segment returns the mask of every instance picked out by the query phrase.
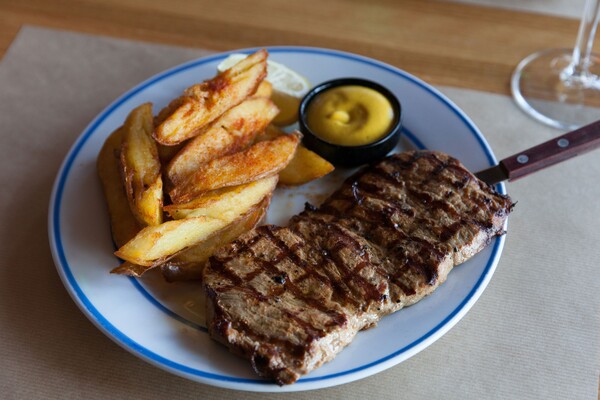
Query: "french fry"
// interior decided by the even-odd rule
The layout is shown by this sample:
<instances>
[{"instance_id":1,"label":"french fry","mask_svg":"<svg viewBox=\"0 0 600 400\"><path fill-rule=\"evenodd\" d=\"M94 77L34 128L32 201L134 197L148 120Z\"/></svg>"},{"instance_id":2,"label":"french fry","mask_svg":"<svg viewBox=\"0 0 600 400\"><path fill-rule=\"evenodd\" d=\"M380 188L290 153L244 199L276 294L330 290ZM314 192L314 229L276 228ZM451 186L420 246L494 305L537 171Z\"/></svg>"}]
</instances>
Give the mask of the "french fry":
<instances>
[{"instance_id":1,"label":"french fry","mask_svg":"<svg viewBox=\"0 0 600 400\"><path fill-rule=\"evenodd\" d=\"M186 89L183 96L176 99L167 106L165 110L161 111L155 121L157 125L154 132L154 138L160 143L166 145L174 145L196 135L201 128L218 117L224 112L240 103L249 96L254 94L267 73L267 65L266 61L268 54L266 50L260 50L237 63L229 69L209 80Z\"/></svg>"},{"instance_id":2,"label":"french fry","mask_svg":"<svg viewBox=\"0 0 600 400\"><path fill-rule=\"evenodd\" d=\"M271 140L260 142L241 152L225 156L211 161L203 165L181 184L174 187L170 192L171 200L176 204L189 202L204 193L212 190L244 184L279 172L287 165L293 156L301 136L298 132L293 134L284 135Z\"/></svg>"},{"instance_id":3,"label":"french fry","mask_svg":"<svg viewBox=\"0 0 600 400\"><path fill-rule=\"evenodd\" d=\"M279 174L279 183L284 186L296 186L304 184L328 174L334 170L334 166L326 160L310 150L299 144L294 156L290 162ZM269 125L265 130L255 136L255 143L261 141L270 140L286 134L281 129L273 125Z\"/></svg>"},{"instance_id":4,"label":"french fry","mask_svg":"<svg viewBox=\"0 0 600 400\"><path fill-rule=\"evenodd\" d=\"M119 247L123 245L136 235L141 228L135 218L130 208L123 184L119 167L119 156L123 132L122 127L112 133L106 140L98 156L97 163L97 171L101 182L109 213L112 238L116 246Z\"/></svg>"},{"instance_id":5,"label":"french fry","mask_svg":"<svg viewBox=\"0 0 600 400\"><path fill-rule=\"evenodd\" d=\"M152 116L152 106L149 102L133 110L127 118L123 127L123 133L120 158L121 164L121 173L123 178L125 190L131 209L134 215L142 225L159 225L162 221L163 188L161 174L161 168L156 145L151 136L153 127Z\"/></svg>"},{"instance_id":6,"label":"french fry","mask_svg":"<svg viewBox=\"0 0 600 400\"><path fill-rule=\"evenodd\" d=\"M142 104L129 114L123 126L107 139L98 157L97 166L109 208L113 238L119 249L113 254L125 261L111 273L139 277L149 270L160 266L164 277L169 281L200 278L206 262L216 249L254 227L264 216L281 174L287 184L299 184L329 172L326 162L319 163L318 157L304 148L287 172L282 172L294 157L300 142L300 133L287 134L271 125L279 111L270 98L273 94L272 84L264 80L267 70L267 51L260 50L211 79L190 87L153 118L151 104ZM163 197L167 190L173 203L163 207ZM165 212L173 219L163 223ZM316 159L317 166L306 166ZM168 187L163 187L163 173Z\"/></svg>"},{"instance_id":7,"label":"french fry","mask_svg":"<svg viewBox=\"0 0 600 400\"><path fill-rule=\"evenodd\" d=\"M175 219L204 216L229 220L233 219L234 214L238 213L238 209L250 209L253 205L257 204L272 193L276 186L278 179L277 174L242 185L208 192L188 203L170 205L163 208Z\"/></svg>"},{"instance_id":8,"label":"french fry","mask_svg":"<svg viewBox=\"0 0 600 400\"><path fill-rule=\"evenodd\" d=\"M262 131L256 135L254 139L254 143L258 143L259 142L268 140L272 140L278 137L285 135L286 133L282 130L274 125L270 124Z\"/></svg>"},{"instance_id":9,"label":"french fry","mask_svg":"<svg viewBox=\"0 0 600 400\"><path fill-rule=\"evenodd\" d=\"M299 145L294 156L290 162L283 170L279 172L279 182L285 186L298 186L319 178L326 175L334 170L334 166L326 160L310 150L301 145Z\"/></svg>"},{"instance_id":10,"label":"french fry","mask_svg":"<svg viewBox=\"0 0 600 400\"><path fill-rule=\"evenodd\" d=\"M200 134L189 141L184 148L175 155L165 170L169 181L174 185L179 184L202 165L209 161L240 150L248 146L258 132L263 130L277 114L278 110L272 101L263 97L248 99L227 111L209 125L201 130Z\"/></svg>"},{"instance_id":11,"label":"french fry","mask_svg":"<svg viewBox=\"0 0 600 400\"><path fill-rule=\"evenodd\" d=\"M170 101L168 105L162 109L154 119L155 128L159 126L176 112L180 107L184 107L188 101L192 101L186 95L182 95ZM162 144L166 146L173 146L179 143L163 143L157 140L157 143Z\"/></svg>"},{"instance_id":12,"label":"french fry","mask_svg":"<svg viewBox=\"0 0 600 400\"><path fill-rule=\"evenodd\" d=\"M200 280L207 261L217 249L231 242L244 233L252 229L261 221L265 214L269 204L271 196L267 196L256 209L252 210L233 223L229 225L206 240L184 251L160 266L164 278L170 282L177 281Z\"/></svg>"},{"instance_id":13,"label":"french fry","mask_svg":"<svg viewBox=\"0 0 600 400\"><path fill-rule=\"evenodd\" d=\"M272 96L273 92L273 87L271 83L266 80L263 80L259 85L252 97L264 97L269 98Z\"/></svg>"},{"instance_id":14,"label":"french fry","mask_svg":"<svg viewBox=\"0 0 600 400\"><path fill-rule=\"evenodd\" d=\"M172 146L167 146L157 143L158 154L160 159L161 165L167 165L185 146L188 142L183 142L179 144Z\"/></svg>"},{"instance_id":15,"label":"french fry","mask_svg":"<svg viewBox=\"0 0 600 400\"><path fill-rule=\"evenodd\" d=\"M219 219L202 216L165 222L159 225L149 226L143 229L132 239L115 252L116 256L126 261L142 266L151 267L159 265L180 251L196 244L209 237L232 222Z\"/></svg>"},{"instance_id":16,"label":"french fry","mask_svg":"<svg viewBox=\"0 0 600 400\"><path fill-rule=\"evenodd\" d=\"M250 209L247 213L228 225L222 229L216 232L200 243L180 252L164 263L157 263L151 266L146 266L135 264L129 261L125 261L119 266L113 269L110 273L136 277L140 277L145 273L153 268L160 267L164 277L168 281L176 281L200 279L205 263L214 252L218 248L232 241L245 232L253 228L263 217L270 201L270 194L256 206Z\"/></svg>"},{"instance_id":17,"label":"french fry","mask_svg":"<svg viewBox=\"0 0 600 400\"><path fill-rule=\"evenodd\" d=\"M125 261L119 266L110 271L111 274L116 274L136 277L140 277L146 272L152 268L145 266L134 264L128 261Z\"/></svg>"},{"instance_id":18,"label":"french fry","mask_svg":"<svg viewBox=\"0 0 600 400\"><path fill-rule=\"evenodd\" d=\"M143 229L133 238L115 252L116 256L133 264L149 267L154 267L163 263L181 251L199 243L235 221L243 215L256 208L264 198L270 198L272 191L276 184L277 176L257 184L249 189L240 190L237 196L230 196L223 200L219 198L205 199L206 208L193 210L198 214L209 214L218 216L218 218L205 215L201 215L165 222L159 225L149 226ZM256 199L261 194L262 198Z\"/></svg>"}]
</instances>

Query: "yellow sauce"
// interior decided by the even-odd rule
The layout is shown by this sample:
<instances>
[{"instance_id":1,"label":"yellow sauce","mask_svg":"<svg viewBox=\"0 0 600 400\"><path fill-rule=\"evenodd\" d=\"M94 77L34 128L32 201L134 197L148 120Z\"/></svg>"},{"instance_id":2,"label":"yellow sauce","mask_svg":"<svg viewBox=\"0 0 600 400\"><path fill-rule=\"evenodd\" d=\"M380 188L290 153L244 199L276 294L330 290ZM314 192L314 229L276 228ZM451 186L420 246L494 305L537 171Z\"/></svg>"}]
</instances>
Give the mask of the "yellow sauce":
<instances>
[{"instance_id":1,"label":"yellow sauce","mask_svg":"<svg viewBox=\"0 0 600 400\"><path fill-rule=\"evenodd\" d=\"M307 109L307 124L313 133L329 143L348 146L358 146L368 144L379 140L388 133L394 118L394 111L390 102L386 97L377 91L367 87L355 85L349 85L329 89L318 95L315 99L311 101Z\"/></svg>"}]
</instances>

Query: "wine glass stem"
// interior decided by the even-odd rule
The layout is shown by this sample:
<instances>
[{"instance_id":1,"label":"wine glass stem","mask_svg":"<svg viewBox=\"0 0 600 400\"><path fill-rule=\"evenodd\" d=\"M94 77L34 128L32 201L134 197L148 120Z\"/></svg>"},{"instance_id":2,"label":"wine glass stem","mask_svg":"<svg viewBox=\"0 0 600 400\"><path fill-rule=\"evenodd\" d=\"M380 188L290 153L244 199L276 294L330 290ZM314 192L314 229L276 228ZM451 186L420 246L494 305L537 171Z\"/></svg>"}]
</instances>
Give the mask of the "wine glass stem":
<instances>
[{"instance_id":1,"label":"wine glass stem","mask_svg":"<svg viewBox=\"0 0 600 400\"><path fill-rule=\"evenodd\" d=\"M570 68L568 68L571 76L584 77L590 75L589 71L590 59L596 30L598 23L600 7L600 0L587 0L585 4L583 15L581 22L575 47L573 53Z\"/></svg>"}]
</instances>

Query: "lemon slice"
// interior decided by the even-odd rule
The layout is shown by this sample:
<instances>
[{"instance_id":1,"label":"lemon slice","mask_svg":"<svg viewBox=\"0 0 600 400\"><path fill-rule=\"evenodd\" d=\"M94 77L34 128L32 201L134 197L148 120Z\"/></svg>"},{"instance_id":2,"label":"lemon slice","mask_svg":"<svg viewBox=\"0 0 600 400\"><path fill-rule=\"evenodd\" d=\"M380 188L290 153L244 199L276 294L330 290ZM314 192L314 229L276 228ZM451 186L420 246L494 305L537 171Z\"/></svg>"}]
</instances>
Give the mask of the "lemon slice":
<instances>
[{"instance_id":1,"label":"lemon slice","mask_svg":"<svg viewBox=\"0 0 600 400\"><path fill-rule=\"evenodd\" d=\"M281 111L273 121L274 125L285 126L294 123L297 119L298 106L302 98L309 90L311 86L309 82L306 78L284 65L268 59L267 64L267 75L266 80L270 82L273 86L273 92L272 99ZM247 55L236 53L232 54L220 63L217 68L220 73L231 67L241 60L247 57Z\"/></svg>"}]
</instances>

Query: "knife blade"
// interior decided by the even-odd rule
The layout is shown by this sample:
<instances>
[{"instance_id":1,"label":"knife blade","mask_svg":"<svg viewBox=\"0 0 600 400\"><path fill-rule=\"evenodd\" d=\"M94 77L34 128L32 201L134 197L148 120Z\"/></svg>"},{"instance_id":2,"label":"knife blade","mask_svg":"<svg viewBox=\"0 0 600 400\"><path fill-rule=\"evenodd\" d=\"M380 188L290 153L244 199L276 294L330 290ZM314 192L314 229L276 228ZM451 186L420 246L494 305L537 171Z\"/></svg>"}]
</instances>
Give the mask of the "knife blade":
<instances>
[{"instance_id":1,"label":"knife blade","mask_svg":"<svg viewBox=\"0 0 600 400\"><path fill-rule=\"evenodd\" d=\"M508 171L504 168L502 164L497 165L475 173L475 176L479 179L492 186L496 184L504 181L509 180L509 176Z\"/></svg>"}]
</instances>

